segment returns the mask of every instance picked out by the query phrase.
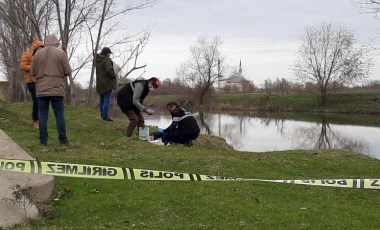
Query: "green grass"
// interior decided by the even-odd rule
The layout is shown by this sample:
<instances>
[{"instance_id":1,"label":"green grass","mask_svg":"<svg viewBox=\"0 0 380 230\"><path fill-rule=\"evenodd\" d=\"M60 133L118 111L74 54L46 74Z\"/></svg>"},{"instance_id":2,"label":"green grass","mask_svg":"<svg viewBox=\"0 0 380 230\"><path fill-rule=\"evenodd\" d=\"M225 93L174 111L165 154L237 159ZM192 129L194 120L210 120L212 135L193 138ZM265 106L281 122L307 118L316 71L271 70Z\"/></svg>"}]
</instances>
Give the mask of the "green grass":
<instances>
[{"instance_id":1,"label":"green grass","mask_svg":"<svg viewBox=\"0 0 380 230\"><path fill-rule=\"evenodd\" d=\"M379 229L378 207L380 206L380 194L378 190L365 190L282 184L259 182L169 182L106 180L55 177L56 188L49 203L55 208L58 214L53 219L45 218L31 222L30 228L35 229ZM347 151L339 150L317 151L291 151L263 153L236 152L220 138L202 135L194 144L193 149L180 146L156 146L140 140L135 136L129 139L124 136L127 125L126 120L116 120L112 122L103 122L93 110L70 106L66 107L66 116L68 137L72 145L66 148L59 145L55 128L54 115L50 113L49 122L49 147L39 147L38 132L27 124L30 114L30 104L0 104L0 128L4 131L31 155L42 161L51 161L182 172L247 178L270 179L380 178L380 161ZM58 196L62 198L58 201L52 200Z\"/></svg>"}]
</instances>

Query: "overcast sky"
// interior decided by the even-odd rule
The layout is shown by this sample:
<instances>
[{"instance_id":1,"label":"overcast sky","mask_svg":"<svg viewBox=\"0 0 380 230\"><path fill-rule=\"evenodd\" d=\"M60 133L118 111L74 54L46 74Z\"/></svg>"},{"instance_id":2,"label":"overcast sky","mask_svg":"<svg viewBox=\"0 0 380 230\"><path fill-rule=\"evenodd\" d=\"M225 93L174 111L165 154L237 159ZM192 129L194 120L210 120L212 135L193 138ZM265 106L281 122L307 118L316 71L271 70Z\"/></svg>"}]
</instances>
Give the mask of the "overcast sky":
<instances>
[{"instance_id":1,"label":"overcast sky","mask_svg":"<svg viewBox=\"0 0 380 230\"><path fill-rule=\"evenodd\" d=\"M140 59L140 64L147 64L145 77L175 78L176 69L190 57L189 47L194 44L199 36L204 36L208 37L219 36L223 42L221 49L222 53L226 56L230 65L238 65L241 58L243 69L243 75L257 85L261 84L266 78L287 78L292 80L292 73L289 68L296 58L296 53L300 45L299 38L303 33L306 25L318 25L324 22L344 25L353 30L358 36L359 42L376 44L380 43L380 39L375 39L380 32L380 21L375 20L371 15L363 13L352 4L352 0L161 0L156 6L147 9L130 12L126 18L125 26L136 30L151 26L152 30L150 41ZM374 73L369 77L373 80L380 80L380 68L375 68Z\"/></svg>"}]
</instances>

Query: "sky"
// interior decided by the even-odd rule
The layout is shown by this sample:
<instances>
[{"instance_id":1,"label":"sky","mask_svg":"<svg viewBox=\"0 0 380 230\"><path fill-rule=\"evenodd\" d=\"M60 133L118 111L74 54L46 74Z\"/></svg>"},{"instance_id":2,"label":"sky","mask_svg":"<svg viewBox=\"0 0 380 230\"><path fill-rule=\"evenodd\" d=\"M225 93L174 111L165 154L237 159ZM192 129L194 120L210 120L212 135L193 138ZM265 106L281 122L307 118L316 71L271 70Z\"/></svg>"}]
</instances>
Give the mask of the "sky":
<instances>
[{"instance_id":1,"label":"sky","mask_svg":"<svg viewBox=\"0 0 380 230\"><path fill-rule=\"evenodd\" d=\"M300 44L300 37L304 33L305 27L328 23L343 25L354 31L360 44L371 44L379 47L380 39L376 39L380 32L380 20L374 19L372 15L365 13L353 4L351 0L198 0L161 0L154 7L132 11L127 15L123 26L136 30L148 27L152 28L151 36L148 44L139 59L139 65L147 64L145 78L154 77L174 79L180 65L188 60L190 56L190 46L194 45L198 37L204 36L210 38L217 36L222 40L221 51L226 58L229 65L237 68L241 59L244 76L255 84L260 85L267 79L285 78L291 80L295 80L290 68L296 59L296 54ZM380 61L376 59L374 71L370 76L370 80L380 80Z\"/></svg>"}]
</instances>

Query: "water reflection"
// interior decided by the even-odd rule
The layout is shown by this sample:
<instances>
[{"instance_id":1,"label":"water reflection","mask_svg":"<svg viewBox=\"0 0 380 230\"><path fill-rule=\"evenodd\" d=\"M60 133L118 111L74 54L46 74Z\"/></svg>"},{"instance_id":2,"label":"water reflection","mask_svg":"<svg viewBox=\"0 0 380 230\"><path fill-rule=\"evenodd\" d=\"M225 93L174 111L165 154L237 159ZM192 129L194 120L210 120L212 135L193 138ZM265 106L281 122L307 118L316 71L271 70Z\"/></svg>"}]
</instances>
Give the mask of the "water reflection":
<instances>
[{"instance_id":1,"label":"water reflection","mask_svg":"<svg viewBox=\"0 0 380 230\"><path fill-rule=\"evenodd\" d=\"M348 124L337 124L329 121L328 117L321 115L315 117L313 121L305 121L293 120L289 118L275 118L271 116L259 116L237 115L218 114L203 112L196 112L195 115L201 127L201 133L219 136L225 138L227 143L237 150L242 151L260 152L295 149L347 149L358 152L380 159L380 143L378 139L380 136L380 127L371 127ZM165 128L171 123L171 117L167 111L163 111L153 116L145 116L146 124ZM114 116L125 118L125 115L115 112Z\"/></svg>"},{"instance_id":2,"label":"water reflection","mask_svg":"<svg viewBox=\"0 0 380 230\"><path fill-rule=\"evenodd\" d=\"M330 125L324 117L321 123L314 124L309 127L304 127L296 129L294 131L292 140L295 146L299 149L348 149L357 152L365 153L371 155L370 145L365 139L355 136L349 135L347 133L358 129L360 127L354 127L346 133L340 131L345 128L334 125Z\"/></svg>"}]
</instances>

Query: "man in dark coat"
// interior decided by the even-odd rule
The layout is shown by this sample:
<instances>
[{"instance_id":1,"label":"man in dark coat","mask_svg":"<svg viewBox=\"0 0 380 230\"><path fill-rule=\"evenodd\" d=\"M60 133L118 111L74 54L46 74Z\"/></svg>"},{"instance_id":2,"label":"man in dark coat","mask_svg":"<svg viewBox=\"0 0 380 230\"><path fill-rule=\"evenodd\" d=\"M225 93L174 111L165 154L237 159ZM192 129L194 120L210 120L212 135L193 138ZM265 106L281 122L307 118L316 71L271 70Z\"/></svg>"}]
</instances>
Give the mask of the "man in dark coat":
<instances>
[{"instance_id":1,"label":"man in dark coat","mask_svg":"<svg viewBox=\"0 0 380 230\"><path fill-rule=\"evenodd\" d=\"M166 144L170 142L184 144L185 146L192 147L192 140L195 140L199 136L200 130L196 120L193 115L189 112L185 111L185 109L181 107L175 102L170 102L167 104L167 108L170 112L172 117L172 121L171 125L160 133L153 133L155 139L162 138L162 141Z\"/></svg>"},{"instance_id":2,"label":"man in dark coat","mask_svg":"<svg viewBox=\"0 0 380 230\"><path fill-rule=\"evenodd\" d=\"M114 71L113 63L110 57L111 51L109 47L104 47L101 52L101 53L96 55L96 88L97 92L100 96L99 107L101 118L106 121L113 121L109 116L109 107L110 109L112 90L116 89L117 80L116 75Z\"/></svg>"},{"instance_id":3,"label":"man in dark coat","mask_svg":"<svg viewBox=\"0 0 380 230\"><path fill-rule=\"evenodd\" d=\"M153 77L147 80L138 80L131 82L127 83L124 87L119 90L117 97L117 102L119 106L123 113L127 116L130 121L127 130L127 137L131 137L136 126L143 128L145 127L144 119L141 112L145 112L146 114L151 115L155 112L152 108L143 105L143 101L150 91L157 89L160 85L159 79Z\"/></svg>"}]
</instances>

